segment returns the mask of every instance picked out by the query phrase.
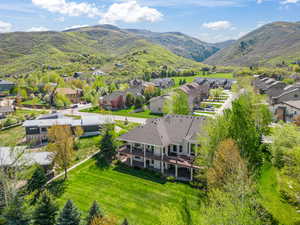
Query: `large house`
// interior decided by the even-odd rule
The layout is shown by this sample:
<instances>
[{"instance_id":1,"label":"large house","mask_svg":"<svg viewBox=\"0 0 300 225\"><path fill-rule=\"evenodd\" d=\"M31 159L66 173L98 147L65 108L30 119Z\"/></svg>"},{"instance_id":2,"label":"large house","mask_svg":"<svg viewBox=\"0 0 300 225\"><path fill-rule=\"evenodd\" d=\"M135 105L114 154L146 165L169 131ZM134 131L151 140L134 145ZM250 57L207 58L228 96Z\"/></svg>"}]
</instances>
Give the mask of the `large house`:
<instances>
[{"instance_id":1,"label":"large house","mask_svg":"<svg viewBox=\"0 0 300 225\"><path fill-rule=\"evenodd\" d=\"M200 85L206 84L210 87L208 88L222 88L228 90L230 90L232 86L233 82L234 81L230 79L220 78L208 78L198 77L196 78L195 78L194 82L198 83Z\"/></svg>"},{"instance_id":2,"label":"large house","mask_svg":"<svg viewBox=\"0 0 300 225\"><path fill-rule=\"evenodd\" d=\"M80 89L64 88L58 88L55 90L55 94L60 94L64 95L74 104L80 103L81 101L82 94L82 90Z\"/></svg>"},{"instance_id":3,"label":"large house","mask_svg":"<svg viewBox=\"0 0 300 225\"><path fill-rule=\"evenodd\" d=\"M163 89L170 88L174 86L175 84L174 80L170 78L158 78L156 79L155 79L151 81L154 85L155 87Z\"/></svg>"},{"instance_id":4,"label":"large house","mask_svg":"<svg viewBox=\"0 0 300 225\"><path fill-rule=\"evenodd\" d=\"M25 127L26 139L27 143L34 144L40 144L47 143L48 139L48 129L55 125L67 125L72 128L81 127L84 133L83 133L82 137L95 136L100 134L100 129L103 124L107 123L107 121L102 120L98 117L94 116L86 116L79 119L74 119L70 117L66 117L61 114L57 113L55 114L43 115L34 120L27 120L23 123L23 127Z\"/></svg>"},{"instance_id":5,"label":"large house","mask_svg":"<svg viewBox=\"0 0 300 225\"><path fill-rule=\"evenodd\" d=\"M195 82L191 82L193 83L188 83L183 85L178 89L182 91L188 96L188 101L191 109L193 109L195 107L199 106L202 100L208 98L209 92L209 87L207 83L199 84Z\"/></svg>"},{"instance_id":6,"label":"large house","mask_svg":"<svg viewBox=\"0 0 300 225\"><path fill-rule=\"evenodd\" d=\"M201 134L201 129L205 121L205 117L198 117L179 115L168 115L162 118L151 119L147 120L146 124L138 127L119 137L118 140L123 141L124 145L118 151L118 156L121 161L132 167L146 168L160 172L166 176L173 176L177 179L186 180L193 180L194 171L200 168L194 164L196 153L198 135Z\"/></svg>"},{"instance_id":7,"label":"large house","mask_svg":"<svg viewBox=\"0 0 300 225\"><path fill-rule=\"evenodd\" d=\"M125 107L126 96L126 92L122 91L115 91L111 93L102 97L100 97L99 104L100 108L103 108L107 110L117 110L124 109Z\"/></svg>"},{"instance_id":8,"label":"large house","mask_svg":"<svg viewBox=\"0 0 300 225\"><path fill-rule=\"evenodd\" d=\"M9 95L10 91L14 88L15 84L15 83L9 81L3 80L0 79L0 95L1 97Z\"/></svg>"}]
</instances>

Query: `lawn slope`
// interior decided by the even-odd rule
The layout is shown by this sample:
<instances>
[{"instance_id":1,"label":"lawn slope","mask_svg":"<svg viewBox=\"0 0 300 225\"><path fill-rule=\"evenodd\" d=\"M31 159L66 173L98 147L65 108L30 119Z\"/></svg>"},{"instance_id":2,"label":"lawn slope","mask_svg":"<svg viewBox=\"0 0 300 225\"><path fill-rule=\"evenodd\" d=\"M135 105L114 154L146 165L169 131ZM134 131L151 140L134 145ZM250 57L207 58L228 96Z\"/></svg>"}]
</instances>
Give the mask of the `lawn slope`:
<instances>
[{"instance_id":1,"label":"lawn slope","mask_svg":"<svg viewBox=\"0 0 300 225\"><path fill-rule=\"evenodd\" d=\"M143 225L154 225L159 224L160 209L162 205L175 209L181 210L182 202L186 200L188 204L193 210L192 212L196 213L198 208L198 190L192 189L189 185L166 182L146 172L125 167L119 166L113 169L112 168L106 169L100 168L96 165L94 160L90 160L85 163L70 173L69 178L65 192L59 199L59 205L63 206L68 199L72 199L79 208L85 215L93 200L97 200L106 214L116 216L120 221L127 216L130 224Z\"/></svg>"}]
</instances>

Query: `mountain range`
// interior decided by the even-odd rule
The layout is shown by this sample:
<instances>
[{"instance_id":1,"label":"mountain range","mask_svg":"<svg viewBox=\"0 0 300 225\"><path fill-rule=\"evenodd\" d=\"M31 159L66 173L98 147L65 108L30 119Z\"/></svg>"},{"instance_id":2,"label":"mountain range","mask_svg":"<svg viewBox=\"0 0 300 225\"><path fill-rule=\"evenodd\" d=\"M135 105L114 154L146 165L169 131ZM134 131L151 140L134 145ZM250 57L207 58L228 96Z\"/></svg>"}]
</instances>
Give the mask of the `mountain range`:
<instances>
[{"instance_id":1,"label":"mountain range","mask_svg":"<svg viewBox=\"0 0 300 225\"><path fill-rule=\"evenodd\" d=\"M249 33L225 48L224 48L204 61L204 63L215 65L252 66L272 66L283 62L288 63L300 60L300 22L293 23L289 22L275 22L263 26Z\"/></svg>"},{"instance_id":2,"label":"mountain range","mask_svg":"<svg viewBox=\"0 0 300 225\"><path fill-rule=\"evenodd\" d=\"M197 67L201 66L199 62L204 60L222 48L228 45L229 43L210 44L177 32L157 33L145 30L123 29L110 25L96 25L98 26L84 27L66 30L62 32L49 31L43 32L17 32L0 34L0 73L5 74L27 73L43 65L58 67L68 65L79 70L87 69L82 67L94 65L108 72L132 73L137 74L147 69L154 70L162 66L166 65L174 69ZM80 61L80 65L75 63Z\"/></svg>"}]
</instances>

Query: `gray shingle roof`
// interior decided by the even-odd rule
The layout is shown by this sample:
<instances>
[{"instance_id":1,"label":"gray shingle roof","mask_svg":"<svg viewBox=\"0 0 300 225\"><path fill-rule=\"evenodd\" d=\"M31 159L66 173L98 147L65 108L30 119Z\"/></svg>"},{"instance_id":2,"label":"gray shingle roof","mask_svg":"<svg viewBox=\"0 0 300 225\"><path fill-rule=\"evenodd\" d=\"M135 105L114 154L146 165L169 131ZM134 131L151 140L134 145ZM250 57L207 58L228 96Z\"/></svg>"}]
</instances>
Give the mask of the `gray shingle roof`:
<instances>
[{"instance_id":1,"label":"gray shingle roof","mask_svg":"<svg viewBox=\"0 0 300 225\"><path fill-rule=\"evenodd\" d=\"M199 117L179 115L168 115L162 118L149 119L145 125L138 127L119 137L119 140L134 142L139 143L144 143L152 145L165 146L172 144L180 144L183 140L196 141L198 134L200 133L206 117Z\"/></svg>"}]
</instances>

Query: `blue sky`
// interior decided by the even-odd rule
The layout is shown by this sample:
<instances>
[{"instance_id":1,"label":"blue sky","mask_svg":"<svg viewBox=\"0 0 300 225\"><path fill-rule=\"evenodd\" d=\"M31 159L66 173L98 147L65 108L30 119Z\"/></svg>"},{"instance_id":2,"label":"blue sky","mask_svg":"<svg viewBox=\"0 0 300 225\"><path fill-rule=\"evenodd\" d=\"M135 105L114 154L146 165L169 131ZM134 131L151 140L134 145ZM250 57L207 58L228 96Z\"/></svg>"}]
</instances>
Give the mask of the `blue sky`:
<instances>
[{"instance_id":1,"label":"blue sky","mask_svg":"<svg viewBox=\"0 0 300 225\"><path fill-rule=\"evenodd\" d=\"M293 22L300 21L300 0L0 0L0 32L25 31L62 30L67 28L79 26L94 25L101 23L105 23L114 24L123 28L132 28L147 29L160 32L171 31L179 31L208 42L216 42L231 39L236 39L250 31L264 24L275 21L289 21Z\"/></svg>"}]
</instances>

